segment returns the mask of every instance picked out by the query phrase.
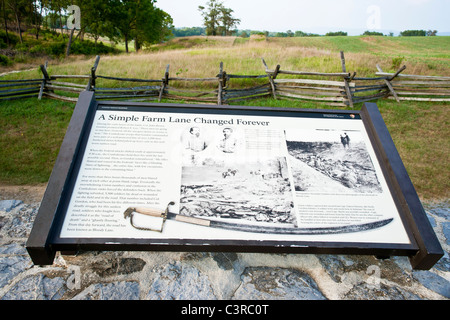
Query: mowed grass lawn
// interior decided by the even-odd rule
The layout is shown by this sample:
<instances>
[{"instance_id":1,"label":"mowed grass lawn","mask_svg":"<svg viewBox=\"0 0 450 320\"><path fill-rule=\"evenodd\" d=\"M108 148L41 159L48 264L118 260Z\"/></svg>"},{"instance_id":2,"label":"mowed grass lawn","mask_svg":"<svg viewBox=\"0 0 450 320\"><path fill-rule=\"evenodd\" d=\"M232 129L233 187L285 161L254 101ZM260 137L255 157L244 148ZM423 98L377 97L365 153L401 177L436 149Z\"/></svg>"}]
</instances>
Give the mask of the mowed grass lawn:
<instances>
[{"instance_id":1,"label":"mowed grass lawn","mask_svg":"<svg viewBox=\"0 0 450 320\"><path fill-rule=\"evenodd\" d=\"M410 38L388 37L330 37L308 38L270 38L266 40L242 39L230 37L194 37L183 39L176 39L168 43L152 47L150 52L135 53L101 57L97 72L102 75L154 79L162 79L167 64L170 64L171 76L190 77L213 77L219 72L219 63L224 61L224 69L230 74L264 74L264 68L260 58L264 58L270 69L279 64L285 70L341 72L340 51L345 51L347 71L356 71L359 76L375 75L377 63L386 71L395 72L394 59L408 66L404 73L414 74L450 76L450 37L417 37ZM49 99L38 100L34 98L0 102L0 185L30 185L47 182L54 164L75 104ZM398 102L384 99L376 101L419 196L424 200L449 199L449 153L450 135L448 122L449 116L449 102ZM62 62L50 61L49 74L88 74L95 58L74 57ZM270 98L239 103L243 105L253 105L277 107L319 108L338 108L315 102L275 100ZM36 67L34 70L9 75L1 78L24 79L42 77ZM97 86L118 86L117 82L101 79L97 79ZM362 105L355 105L358 110Z\"/></svg>"}]
</instances>

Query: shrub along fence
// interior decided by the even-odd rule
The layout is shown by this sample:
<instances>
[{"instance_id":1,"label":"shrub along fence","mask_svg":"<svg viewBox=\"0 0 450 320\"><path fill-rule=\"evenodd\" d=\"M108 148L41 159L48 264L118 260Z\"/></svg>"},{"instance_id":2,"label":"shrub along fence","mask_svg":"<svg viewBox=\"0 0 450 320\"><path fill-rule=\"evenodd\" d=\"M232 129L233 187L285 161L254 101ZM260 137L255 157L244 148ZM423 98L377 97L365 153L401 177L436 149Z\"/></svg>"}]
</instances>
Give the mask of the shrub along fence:
<instances>
[{"instance_id":1,"label":"shrub along fence","mask_svg":"<svg viewBox=\"0 0 450 320\"><path fill-rule=\"evenodd\" d=\"M385 98L394 99L398 102L403 100L426 101L450 101L450 77L410 75L402 74L406 66L401 67L396 73L386 73L377 65L376 77L357 77L355 72L347 72L344 53L340 52L342 72L332 73L283 70L279 64L274 69L270 69L262 57L265 74L257 75L247 75L227 74L221 61L217 75L205 78L183 78L170 76L170 65L167 65L164 75L161 79L145 79L123 78L95 74L101 57L97 56L89 74L83 75L48 75L46 64L40 66L42 78L25 80L0 80L0 100L36 97L40 99L47 97L69 101L77 101L78 94L85 90L94 91L97 99L142 101L147 100L161 101L161 99L180 100L200 103L224 105L245 100L266 97L311 101L318 101L335 106L349 106L353 108L355 104ZM97 79L121 82L118 87L103 87L98 85ZM261 84L248 86L246 79L255 79ZM78 83L71 82L67 79L78 79Z\"/></svg>"}]
</instances>

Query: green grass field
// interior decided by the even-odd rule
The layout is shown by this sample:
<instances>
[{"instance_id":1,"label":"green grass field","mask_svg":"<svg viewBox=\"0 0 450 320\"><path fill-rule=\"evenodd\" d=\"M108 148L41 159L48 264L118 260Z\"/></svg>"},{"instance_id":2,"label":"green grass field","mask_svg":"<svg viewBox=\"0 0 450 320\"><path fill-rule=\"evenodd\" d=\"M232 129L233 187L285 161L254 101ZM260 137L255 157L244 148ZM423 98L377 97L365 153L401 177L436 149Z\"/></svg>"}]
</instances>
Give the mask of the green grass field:
<instances>
[{"instance_id":1,"label":"green grass field","mask_svg":"<svg viewBox=\"0 0 450 320\"><path fill-rule=\"evenodd\" d=\"M264 57L270 69L280 64L283 70L305 70L329 72L341 72L339 51L345 51L347 71L355 71L360 75L373 75L376 71L375 65L379 63L385 71L395 71L394 59L400 59L407 67L405 73L414 74L450 76L450 37L329 37L307 38L271 38L262 41L242 40L232 37L195 37L182 40L177 38L170 43L152 47L148 52L102 56L97 74L114 76L159 79L163 76L167 64L171 64L171 71L185 77L205 77L214 76L218 73L220 60L224 62L224 68L228 73L247 74L265 74L260 58ZM0 102L0 185L31 185L48 181L75 104L48 99L39 100L33 99ZM423 200L449 199L450 164L449 159L450 142L449 115L449 103L429 102L398 102L385 99L376 101L418 193ZM73 57L63 61L50 61L49 74L88 74L94 57ZM322 103L266 99L258 99L240 104L275 107L332 108ZM30 78L41 77L37 67L30 71L12 74L1 78ZM103 81L100 85L108 86L114 84Z\"/></svg>"}]
</instances>

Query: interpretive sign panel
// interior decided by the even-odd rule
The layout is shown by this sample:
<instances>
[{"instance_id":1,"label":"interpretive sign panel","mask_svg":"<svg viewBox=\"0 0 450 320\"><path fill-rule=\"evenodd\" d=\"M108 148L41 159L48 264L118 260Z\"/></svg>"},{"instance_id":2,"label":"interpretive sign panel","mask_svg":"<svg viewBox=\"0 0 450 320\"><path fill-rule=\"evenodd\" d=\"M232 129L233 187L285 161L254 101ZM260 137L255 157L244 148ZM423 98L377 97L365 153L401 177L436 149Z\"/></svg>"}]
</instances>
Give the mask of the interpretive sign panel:
<instances>
[{"instance_id":1,"label":"interpretive sign panel","mask_svg":"<svg viewBox=\"0 0 450 320\"><path fill-rule=\"evenodd\" d=\"M95 249L100 250L203 250L278 252L346 252L387 255L395 254L415 256L420 246L411 227L414 220L405 208L405 199L397 193L398 183L383 159L382 141L373 135L375 127L370 125L370 116L358 111L310 110L222 107L110 102L97 102L87 93L81 96L77 105L86 104L85 120L79 130L79 135L67 175L46 240L47 246L55 250ZM28 250L33 257L32 239Z\"/></svg>"},{"instance_id":2,"label":"interpretive sign panel","mask_svg":"<svg viewBox=\"0 0 450 320\"><path fill-rule=\"evenodd\" d=\"M351 241L395 243L410 243L391 195L378 165L363 124L359 116L342 115L340 121L317 114L312 117L286 117L170 112L154 112L152 107L129 107L100 106L97 110L60 234L61 238L148 238L292 240ZM173 220L166 221L162 233L148 232L148 228L161 229L162 220L143 214L133 214L133 226L123 215L128 208L164 209L172 202L169 211L188 217L200 218L240 227L215 229ZM252 231L258 229L267 231L260 233Z\"/></svg>"}]
</instances>

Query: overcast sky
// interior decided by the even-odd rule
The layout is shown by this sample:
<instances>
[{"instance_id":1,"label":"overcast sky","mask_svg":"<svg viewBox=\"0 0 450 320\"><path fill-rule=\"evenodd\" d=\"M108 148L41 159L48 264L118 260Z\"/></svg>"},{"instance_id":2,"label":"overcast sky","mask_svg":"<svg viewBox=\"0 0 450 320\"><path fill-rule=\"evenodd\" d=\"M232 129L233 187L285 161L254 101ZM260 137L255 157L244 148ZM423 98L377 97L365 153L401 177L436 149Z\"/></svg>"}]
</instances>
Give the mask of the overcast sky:
<instances>
[{"instance_id":1,"label":"overcast sky","mask_svg":"<svg viewBox=\"0 0 450 320\"><path fill-rule=\"evenodd\" d=\"M234 16L242 20L237 29L243 29L284 32L288 30L309 32L323 34L329 31L347 31L349 35L358 34L362 30L368 30L384 32L393 31L400 31L411 29L437 30L441 32L450 32L450 0L222 0L225 6L234 10ZM156 6L170 14L176 28L202 26L202 16L198 9L199 4L204 6L209 0L157 0Z\"/></svg>"}]
</instances>

